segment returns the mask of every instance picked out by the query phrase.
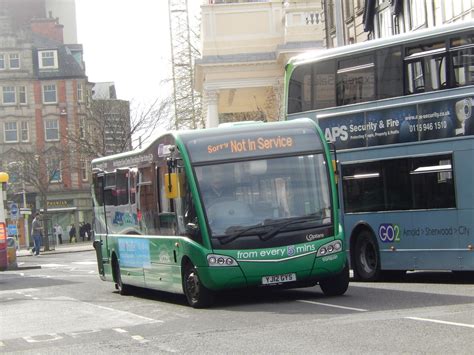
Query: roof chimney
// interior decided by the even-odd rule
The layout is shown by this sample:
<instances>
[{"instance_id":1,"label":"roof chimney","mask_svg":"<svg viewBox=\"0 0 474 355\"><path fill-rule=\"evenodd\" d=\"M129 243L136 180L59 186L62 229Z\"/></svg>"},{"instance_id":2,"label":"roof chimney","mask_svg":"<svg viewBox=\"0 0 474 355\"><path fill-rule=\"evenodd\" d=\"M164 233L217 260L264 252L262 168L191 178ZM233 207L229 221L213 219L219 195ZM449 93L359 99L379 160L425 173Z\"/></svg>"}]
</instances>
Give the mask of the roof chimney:
<instances>
[{"instance_id":1,"label":"roof chimney","mask_svg":"<svg viewBox=\"0 0 474 355\"><path fill-rule=\"evenodd\" d=\"M59 24L58 18L48 18L44 19L31 19L31 28L33 32L47 38L58 42L62 44L64 43L63 34L63 25Z\"/></svg>"}]
</instances>

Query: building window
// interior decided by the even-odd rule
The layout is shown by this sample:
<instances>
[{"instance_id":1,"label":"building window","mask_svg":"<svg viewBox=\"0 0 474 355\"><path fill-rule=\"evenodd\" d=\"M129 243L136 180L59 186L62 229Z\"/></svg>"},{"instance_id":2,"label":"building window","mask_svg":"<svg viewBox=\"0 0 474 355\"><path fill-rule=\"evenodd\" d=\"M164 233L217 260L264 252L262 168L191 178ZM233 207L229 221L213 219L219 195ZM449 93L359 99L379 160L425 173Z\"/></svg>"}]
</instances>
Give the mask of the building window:
<instances>
[{"instance_id":1,"label":"building window","mask_svg":"<svg viewBox=\"0 0 474 355\"><path fill-rule=\"evenodd\" d=\"M81 163L81 175L82 181L88 181L88 164L87 160L82 160Z\"/></svg>"},{"instance_id":2,"label":"building window","mask_svg":"<svg viewBox=\"0 0 474 355\"><path fill-rule=\"evenodd\" d=\"M22 104L27 104L27 99L26 86L19 86L18 89L19 99L19 103Z\"/></svg>"},{"instance_id":3,"label":"building window","mask_svg":"<svg viewBox=\"0 0 474 355\"><path fill-rule=\"evenodd\" d=\"M335 18L335 13L334 4L333 0L328 0L326 3L327 8L326 11L326 16L328 29L330 29L330 30L335 28L336 21Z\"/></svg>"},{"instance_id":4,"label":"building window","mask_svg":"<svg viewBox=\"0 0 474 355\"><path fill-rule=\"evenodd\" d=\"M350 23L352 24L346 26L347 28L347 44L354 44L355 42L355 28L353 23Z\"/></svg>"},{"instance_id":5,"label":"building window","mask_svg":"<svg viewBox=\"0 0 474 355\"><path fill-rule=\"evenodd\" d=\"M3 89L3 104L15 104L16 102L16 96L15 87L13 86L5 86L1 89Z\"/></svg>"},{"instance_id":6,"label":"building window","mask_svg":"<svg viewBox=\"0 0 474 355\"><path fill-rule=\"evenodd\" d=\"M79 83L77 85L77 101L79 102L83 102L84 100L83 84Z\"/></svg>"},{"instance_id":7,"label":"building window","mask_svg":"<svg viewBox=\"0 0 474 355\"><path fill-rule=\"evenodd\" d=\"M425 0L411 0L410 2L411 16L411 30L414 30L422 27L426 27L427 17L425 4Z\"/></svg>"},{"instance_id":8,"label":"building window","mask_svg":"<svg viewBox=\"0 0 474 355\"><path fill-rule=\"evenodd\" d=\"M84 117L80 117L79 120L79 138L81 139L85 139L86 134L85 131L85 119Z\"/></svg>"},{"instance_id":9,"label":"building window","mask_svg":"<svg viewBox=\"0 0 474 355\"><path fill-rule=\"evenodd\" d=\"M45 133L46 141L52 141L59 140L59 124L57 119L53 119L49 120L45 120Z\"/></svg>"},{"instance_id":10,"label":"building window","mask_svg":"<svg viewBox=\"0 0 474 355\"><path fill-rule=\"evenodd\" d=\"M28 122L26 121L22 121L21 124L21 141L24 142L28 142L29 140L29 131Z\"/></svg>"},{"instance_id":11,"label":"building window","mask_svg":"<svg viewBox=\"0 0 474 355\"><path fill-rule=\"evenodd\" d=\"M50 183L51 182L62 182L61 163L60 159L56 158L49 158L47 159L46 160L46 164Z\"/></svg>"},{"instance_id":12,"label":"building window","mask_svg":"<svg viewBox=\"0 0 474 355\"><path fill-rule=\"evenodd\" d=\"M58 64L57 51L55 50L50 50L46 51L40 51L38 52L39 68L42 69L56 69L58 68Z\"/></svg>"},{"instance_id":13,"label":"building window","mask_svg":"<svg viewBox=\"0 0 474 355\"><path fill-rule=\"evenodd\" d=\"M457 0L455 1L443 1L444 9L444 18L445 22L449 22L454 19L458 19L464 17L471 18L471 13L473 6L470 0Z\"/></svg>"},{"instance_id":14,"label":"building window","mask_svg":"<svg viewBox=\"0 0 474 355\"><path fill-rule=\"evenodd\" d=\"M9 55L9 65L10 69L19 69L20 67L20 61L19 54L15 54L13 53Z\"/></svg>"},{"instance_id":15,"label":"building window","mask_svg":"<svg viewBox=\"0 0 474 355\"><path fill-rule=\"evenodd\" d=\"M46 103L57 103L56 86L55 84L50 84L48 85L43 85L43 102Z\"/></svg>"},{"instance_id":16,"label":"building window","mask_svg":"<svg viewBox=\"0 0 474 355\"><path fill-rule=\"evenodd\" d=\"M14 143L18 142L18 137L17 122L5 122L4 125L4 138L6 143Z\"/></svg>"},{"instance_id":17,"label":"building window","mask_svg":"<svg viewBox=\"0 0 474 355\"><path fill-rule=\"evenodd\" d=\"M4 54L0 54L0 70L4 70L5 68L5 56Z\"/></svg>"},{"instance_id":18,"label":"building window","mask_svg":"<svg viewBox=\"0 0 474 355\"><path fill-rule=\"evenodd\" d=\"M345 0L344 3L344 14L345 20L348 20L354 17L354 2L350 0Z\"/></svg>"},{"instance_id":19,"label":"building window","mask_svg":"<svg viewBox=\"0 0 474 355\"><path fill-rule=\"evenodd\" d=\"M382 38L386 38L392 35L393 33L393 27L391 11L390 7L387 7L378 13L379 23L379 37Z\"/></svg>"}]
</instances>

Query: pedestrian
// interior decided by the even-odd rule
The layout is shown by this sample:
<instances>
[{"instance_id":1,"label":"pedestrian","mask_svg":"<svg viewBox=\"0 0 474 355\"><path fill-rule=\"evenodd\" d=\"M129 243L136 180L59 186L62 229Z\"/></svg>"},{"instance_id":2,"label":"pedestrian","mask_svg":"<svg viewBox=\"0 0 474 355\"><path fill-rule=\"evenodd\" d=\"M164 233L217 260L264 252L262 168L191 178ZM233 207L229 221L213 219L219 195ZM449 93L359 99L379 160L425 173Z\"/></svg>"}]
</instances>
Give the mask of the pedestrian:
<instances>
[{"instance_id":1,"label":"pedestrian","mask_svg":"<svg viewBox=\"0 0 474 355\"><path fill-rule=\"evenodd\" d=\"M36 212L35 216L32 222L32 234L34 242L34 246L32 250L32 253L37 257L40 253L41 242L42 236L42 225L41 221L40 214L39 212Z\"/></svg>"},{"instance_id":2,"label":"pedestrian","mask_svg":"<svg viewBox=\"0 0 474 355\"><path fill-rule=\"evenodd\" d=\"M85 224L83 221L80 225L79 230L80 240L81 238L84 243L85 240L85 236L86 232L85 228Z\"/></svg>"},{"instance_id":3,"label":"pedestrian","mask_svg":"<svg viewBox=\"0 0 474 355\"><path fill-rule=\"evenodd\" d=\"M92 240L91 239L92 233L92 228L90 223L88 221L85 226L87 238L88 241Z\"/></svg>"},{"instance_id":4,"label":"pedestrian","mask_svg":"<svg viewBox=\"0 0 474 355\"><path fill-rule=\"evenodd\" d=\"M77 242L76 237L76 229L74 224L71 224L71 227L69 231L69 242L71 243L74 242L72 241Z\"/></svg>"},{"instance_id":5,"label":"pedestrian","mask_svg":"<svg viewBox=\"0 0 474 355\"><path fill-rule=\"evenodd\" d=\"M54 231L56 239L59 244L62 244L62 237L63 231L62 227L58 224L56 223L54 227Z\"/></svg>"}]
</instances>

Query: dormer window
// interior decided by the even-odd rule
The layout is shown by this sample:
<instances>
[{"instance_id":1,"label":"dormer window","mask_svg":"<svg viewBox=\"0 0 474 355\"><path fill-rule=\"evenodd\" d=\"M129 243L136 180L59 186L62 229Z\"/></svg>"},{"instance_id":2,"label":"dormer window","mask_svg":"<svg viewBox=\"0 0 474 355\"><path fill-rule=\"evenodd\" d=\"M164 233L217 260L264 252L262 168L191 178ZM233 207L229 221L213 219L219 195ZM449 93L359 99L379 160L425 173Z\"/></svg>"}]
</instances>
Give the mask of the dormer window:
<instances>
[{"instance_id":1,"label":"dormer window","mask_svg":"<svg viewBox=\"0 0 474 355\"><path fill-rule=\"evenodd\" d=\"M38 52L39 68L42 69L58 69L58 61L57 50L44 50Z\"/></svg>"}]
</instances>

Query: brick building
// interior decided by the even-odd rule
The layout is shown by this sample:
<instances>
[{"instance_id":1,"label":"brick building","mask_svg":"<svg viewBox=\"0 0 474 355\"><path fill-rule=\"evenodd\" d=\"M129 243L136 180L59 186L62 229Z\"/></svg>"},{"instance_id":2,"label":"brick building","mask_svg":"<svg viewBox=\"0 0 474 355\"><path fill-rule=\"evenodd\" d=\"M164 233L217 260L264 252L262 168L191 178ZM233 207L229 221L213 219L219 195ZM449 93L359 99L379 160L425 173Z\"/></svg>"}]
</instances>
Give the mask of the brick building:
<instances>
[{"instance_id":1,"label":"brick building","mask_svg":"<svg viewBox=\"0 0 474 355\"><path fill-rule=\"evenodd\" d=\"M35 18L30 21L28 26L19 27L14 15L3 6L0 16L0 150L2 170L12 172L10 188L14 199L19 199L19 205L24 206L17 194L24 188L27 206L36 211L45 208L42 196L47 195L47 209L50 223L59 223L65 228L72 223L77 224L82 221L90 221L92 217L89 177L89 162L91 157L80 155L74 142L69 139L71 135L79 132L87 117L88 96L91 86L87 79L82 54L82 46L78 44L65 44L63 37L63 27L56 18ZM35 177L42 186L32 182Z\"/></svg>"}]
</instances>

